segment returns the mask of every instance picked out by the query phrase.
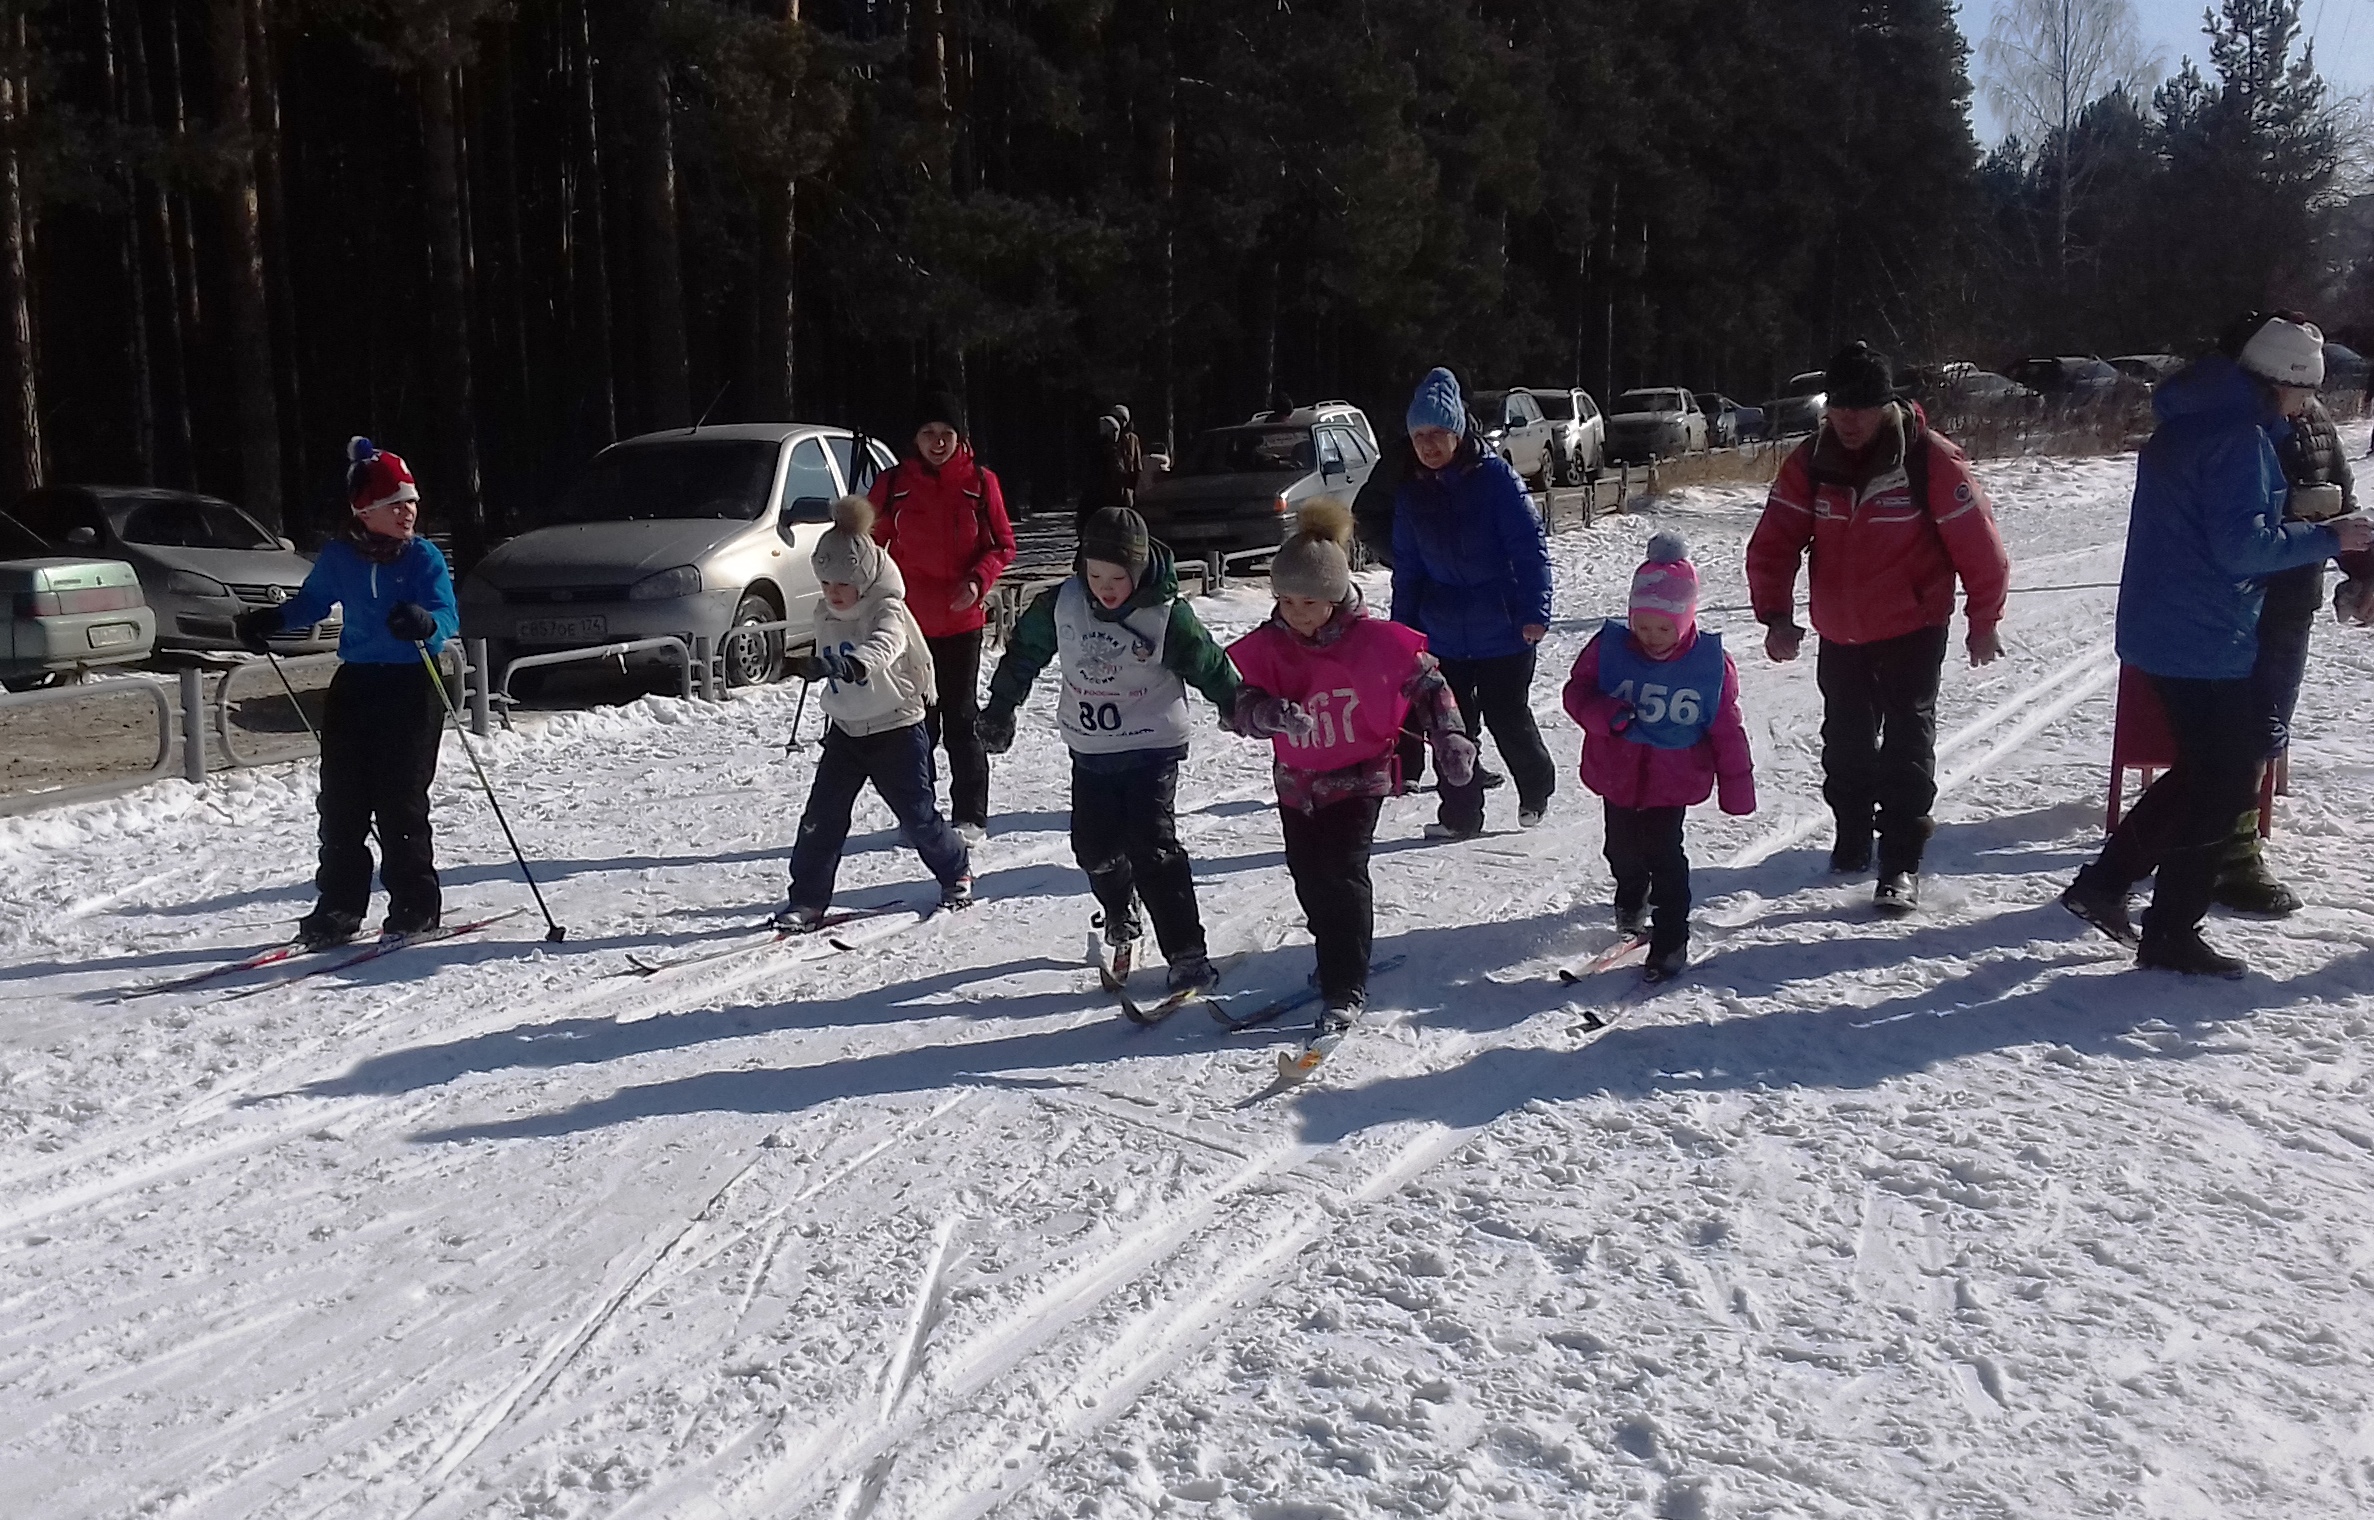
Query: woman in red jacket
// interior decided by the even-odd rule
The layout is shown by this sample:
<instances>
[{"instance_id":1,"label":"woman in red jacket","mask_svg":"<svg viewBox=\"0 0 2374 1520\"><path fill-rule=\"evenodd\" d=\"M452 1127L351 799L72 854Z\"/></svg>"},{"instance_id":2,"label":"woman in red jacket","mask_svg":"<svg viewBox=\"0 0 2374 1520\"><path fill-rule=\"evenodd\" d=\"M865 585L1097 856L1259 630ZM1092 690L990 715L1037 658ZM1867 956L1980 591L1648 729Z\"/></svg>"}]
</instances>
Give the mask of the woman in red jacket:
<instances>
[{"instance_id":1,"label":"woman in red jacket","mask_svg":"<svg viewBox=\"0 0 2374 1520\"><path fill-rule=\"evenodd\" d=\"M907 604L924 633L935 670L936 699L925 720L933 746L945 745L950 773L950 816L969 846L986 838L989 778L988 759L977 733L979 669L988 594L1017 552L997 477L978 463L967 440L961 404L951 394L932 393L917 408L912 453L892 471L875 479L869 493L878 511L873 533L905 578Z\"/></svg>"}]
</instances>

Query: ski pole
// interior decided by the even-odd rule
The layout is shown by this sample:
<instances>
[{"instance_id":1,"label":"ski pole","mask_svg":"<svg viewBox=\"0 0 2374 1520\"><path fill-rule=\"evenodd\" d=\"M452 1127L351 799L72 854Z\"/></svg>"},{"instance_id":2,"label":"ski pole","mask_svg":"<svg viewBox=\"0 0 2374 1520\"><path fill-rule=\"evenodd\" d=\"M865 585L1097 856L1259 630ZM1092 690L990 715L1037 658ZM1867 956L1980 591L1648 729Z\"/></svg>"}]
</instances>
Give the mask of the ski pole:
<instances>
[{"instance_id":1,"label":"ski pole","mask_svg":"<svg viewBox=\"0 0 2374 1520\"><path fill-rule=\"evenodd\" d=\"M267 649L265 656L274 670L301 722L318 746L320 742L320 735L314 728L276 656Z\"/></svg>"},{"instance_id":2,"label":"ski pole","mask_svg":"<svg viewBox=\"0 0 2374 1520\"><path fill-rule=\"evenodd\" d=\"M791 735L784 747L787 756L795 752L800 746L799 731L804 715L804 711L812 681L803 676L803 689L798 703L795 708L795 717Z\"/></svg>"},{"instance_id":3,"label":"ski pole","mask_svg":"<svg viewBox=\"0 0 2374 1520\"><path fill-rule=\"evenodd\" d=\"M415 641L415 646L448 715L458 739L479 780L525 879L548 925L547 942L561 942L566 932L553 918L504 814L487 775L470 745L459 714L425 641Z\"/></svg>"}]
</instances>

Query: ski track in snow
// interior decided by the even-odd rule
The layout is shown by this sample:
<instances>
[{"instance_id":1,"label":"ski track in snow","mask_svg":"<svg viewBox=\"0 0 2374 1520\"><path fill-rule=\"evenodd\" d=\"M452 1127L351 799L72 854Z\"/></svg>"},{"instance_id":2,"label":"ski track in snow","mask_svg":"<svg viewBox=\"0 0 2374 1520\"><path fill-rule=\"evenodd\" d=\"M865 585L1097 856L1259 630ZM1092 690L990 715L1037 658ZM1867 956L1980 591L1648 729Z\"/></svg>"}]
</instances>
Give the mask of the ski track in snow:
<instances>
[{"instance_id":1,"label":"ski track in snow","mask_svg":"<svg viewBox=\"0 0 2374 1520\"><path fill-rule=\"evenodd\" d=\"M1745 603L1739 561L1758 493L1694 489L1554 542L1560 603L1534 695L1562 777L1548 824L1449 847L1419 842L1430 795L1388 803L1378 843L1378 1012L1309 1088L1269 1090L1290 1027L1229 1035L1194 1007L1149 1030L1125 1024L1080 955L1092 905L1065 839L1068 775L1044 679L995 781L996 833L975 861L980 905L840 953L804 942L640 978L610 972L742 931L776 901L813 754L781 755L796 690L552 716L481 750L569 940L546 946L529 920L233 1002L240 981L113 1006L105 996L271 942L310 900L313 767L293 764L0 823L0 1489L11 1517L833 1516L845 1520L1184 1513L1305 1520L1384 1514L2330 1516L2374 1507L2374 1131L2362 1045L2374 1026L2374 932L2360 860L2374 771L2353 746L2374 643L2321 624L2273 856L2314 906L2286 924L2213 923L2255 975L2206 987L2138 973L2051 900L2097 840L2113 681L2108 590L2052 588L2115 574L2133 458L1987 465L2016 570L2003 662L1974 672L1951 656L1941 703L1941 822L1921 916L1882 924L1861 882L1825 877L1813 660L1772 667L1744 614L1710 614L1739 659L1763 812L1692 814L1698 964L1655 993L1622 971L1556 984L1609 937L1597 802L1580 791L1558 689L1661 523L1690 534L1711 608ZM1309 967L1259 748L1217 733L1203 709L1179 801L1215 955L1244 954L1224 990L1254 1000L1294 987ZM527 901L466 764L450 752L435 797L450 914ZM931 885L869 795L839 881L844 905L927 902ZM1198 606L1224 636L1267 610L1245 587Z\"/></svg>"}]
</instances>

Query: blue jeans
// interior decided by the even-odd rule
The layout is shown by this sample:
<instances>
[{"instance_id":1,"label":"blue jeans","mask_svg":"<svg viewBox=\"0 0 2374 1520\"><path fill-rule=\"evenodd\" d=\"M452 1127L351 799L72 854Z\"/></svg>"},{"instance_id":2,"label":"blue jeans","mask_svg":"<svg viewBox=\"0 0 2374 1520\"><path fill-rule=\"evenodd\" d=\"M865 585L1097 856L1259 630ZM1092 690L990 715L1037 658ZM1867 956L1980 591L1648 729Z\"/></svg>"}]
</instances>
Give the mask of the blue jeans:
<instances>
[{"instance_id":1,"label":"blue jeans","mask_svg":"<svg viewBox=\"0 0 2374 1520\"><path fill-rule=\"evenodd\" d=\"M922 722L893 730L858 738L836 726L828 727L791 857L790 905L819 909L828 907L856 796L869 780L899 821L901 835L944 888L969 874L969 854L963 842L937 808L933 785L930 741Z\"/></svg>"},{"instance_id":2,"label":"blue jeans","mask_svg":"<svg viewBox=\"0 0 2374 1520\"><path fill-rule=\"evenodd\" d=\"M2324 577L2322 564L2294 568L2267 578L2261 615L2256 628L2257 648L2251 679L2265 727L2263 756L2270 758L2288 747L2290 724L2304 679L2313 624L2323 607Z\"/></svg>"}]
</instances>

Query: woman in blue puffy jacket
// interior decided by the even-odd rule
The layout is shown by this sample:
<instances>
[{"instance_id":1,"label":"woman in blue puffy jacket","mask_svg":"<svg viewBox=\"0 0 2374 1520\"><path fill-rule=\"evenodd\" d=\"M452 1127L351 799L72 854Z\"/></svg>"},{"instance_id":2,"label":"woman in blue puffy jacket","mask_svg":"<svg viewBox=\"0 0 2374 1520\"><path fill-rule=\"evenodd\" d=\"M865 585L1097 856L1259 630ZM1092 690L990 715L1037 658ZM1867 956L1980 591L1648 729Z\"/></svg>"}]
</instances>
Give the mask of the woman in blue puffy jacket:
<instances>
[{"instance_id":1,"label":"woman in blue puffy jacket","mask_svg":"<svg viewBox=\"0 0 2374 1520\"><path fill-rule=\"evenodd\" d=\"M2166 711L2179 757L2147 790L2061 900L2073 913L2138 948L2137 965L2194 974L2241 977L2245 964L2206 945L2199 931L2237 815L2249 807L2266 741L2265 699L2253 679L2267 578L2367 546L2371 533L2365 520L2285 521L2289 487L2277 447L2323 378L2322 336L2312 325L2278 317L2261 322L2233 356L2214 351L2163 383L2153 397L2158 426L2139 457L2116 620L2117 655L2146 674ZM2127 917L2132 886L2157 870L2154 896L2138 936Z\"/></svg>"},{"instance_id":2,"label":"woman in blue puffy jacket","mask_svg":"<svg viewBox=\"0 0 2374 1520\"><path fill-rule=\"evenodd\" d=\"M1420 382L1405 418L1417 469L1396 494L1393 525L1392 618L1424 633L1473 739L1488 725L1518 792L1519 824L1529 829L1541 821L1555 788L1555 769L1535 724L1530 701L1537 645L1548 629L1552 580L1543 526L1517 474L1486 446L1470 419L1456 375L1437 367ZM1480 779L1461 788L1442 787L1438 821L1426 830L1432 838L1468 838L1483 830L1483 787Z\"/></svg>"}]
</instances>

